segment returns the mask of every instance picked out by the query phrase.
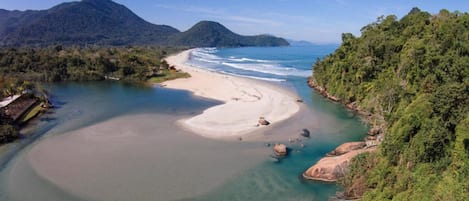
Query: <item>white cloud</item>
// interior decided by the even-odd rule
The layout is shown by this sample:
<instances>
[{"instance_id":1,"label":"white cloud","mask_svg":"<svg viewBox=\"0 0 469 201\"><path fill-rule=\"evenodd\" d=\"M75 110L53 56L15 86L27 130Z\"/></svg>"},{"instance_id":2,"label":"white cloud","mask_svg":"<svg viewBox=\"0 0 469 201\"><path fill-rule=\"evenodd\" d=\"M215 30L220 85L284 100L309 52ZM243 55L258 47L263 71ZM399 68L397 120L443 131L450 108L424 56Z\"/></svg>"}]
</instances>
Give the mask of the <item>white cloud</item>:
<instances>
[{"instance_id":1,"label":"white cloud","mask_svg":"<svg viewBox=\"0 0 469 201\"><path fill-rule=\"evenodd\" d=\"M222 12L221 10L212 8L196 6L188 6L190 5L185 6L181 6L162 4L155 4L154 6L159 8L170 9L180 11L196 13L207 14L218 14Z\"/></svg>"},{"instance_id":2,"label":"white cloud","mask_svg":"<svg viewBox=\"0 0 469 201\"><path fill-rule=\"evenodd\" d=\"M276 21L269 20L265 19L248 17L242 16L237 16L231 15L233 16L226 16L223 18L230 20L240 22L255 24L269 25L272 26L279 26L283 25L283 23Z\"/></svg>"},{"instance_id":3,"label":"white cloud","mask_svg":"<svg viewBox=\"0 0 469 201\"><path fill-rule=\"evenodd\" d=\"M205 15L208 17L222 19L231 21L235 22L244 23L255 25L279 26L281 26L283 23L276 21L270 20L265 18L261 18L250 16L233 15L229 14L229 12L225 10L212 8L208 7L192 6L170 5L160 4L156 4L155 7L169 9L186 12L197 13Z\"/></svg>"}]
</instances>

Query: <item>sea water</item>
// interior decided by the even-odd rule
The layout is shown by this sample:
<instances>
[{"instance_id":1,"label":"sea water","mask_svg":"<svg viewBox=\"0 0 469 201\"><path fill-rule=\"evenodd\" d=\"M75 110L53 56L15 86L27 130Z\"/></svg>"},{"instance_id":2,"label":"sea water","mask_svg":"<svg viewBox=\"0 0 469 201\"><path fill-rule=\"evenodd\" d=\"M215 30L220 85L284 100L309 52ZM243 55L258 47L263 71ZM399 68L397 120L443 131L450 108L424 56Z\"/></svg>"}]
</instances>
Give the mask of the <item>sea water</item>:
<instances>
[{"instance_id":1,"label":"sea water","mask_svg":"<svg viewBox=\"0 0 469 201\"><path fill-rule=\"evenodd\" d=\"M313 92L306 84L307 77L311 75L311 67L315 60L332 52L337 46L309 46L302 47L242 48L203 48L193 51L188 62L189 65L223 73L267 81L295 90L304 101L308 114L287 120L281 127L299 121L304 122L304 127L312 128L311 139L303 141L305 148L294 151L286 158L278 162L269 159L267 154L249 167L222 181L221 184L207 192L196 193L186 196L184 200L326 200L339 189L335 184L303 180L301 174L328 152L343 142L362 139L367 127L361 123L357 117L342 106L331 102ZM2 168L0 172L0 200L33 200L33 198L41 198L51 200L94 200L83 196L69 193L37 176L25 163L24 154L33 146L48 138L82 128L120 116L144 113L150 113L180 117L194 115L209 107L221 102L194 97L189 92L160 88L124 84L116 82L92 82L90 83L59 83L46 86L52 93L52 99L57 107L51 114L47 114L35 122L31 131L33 137L3 148L1 160ZM222 153L224 148L253 150L264 147L264 143L256 142L235 142L220 146L213 146L220 143L206 138L195 142L207 147L212 154ZM204 177L204 175L183 175L196 184L198 177ZM217 163L207 164L207 169L217 170ZM236 159L238 164L253 158L246 157ZM180 159L173 155L176 166ZM14 177L14 173L20 173L23 177ZM168 200L156 196L154 200ZM22 193L21 184L26 191Z\"/></svg>"},{"instance_id":2,"label":"sea water","mask_svg":"<svg viewBox=\"0 0 469 201\"><path fill-rule=\"evenodd\" d=\"M366 127L355 114L345 109L342 105L331 102L316 93L306 84L308 77L312 75L312 66L315 61L331 53L336 49L338 45L315 45L313 46L261 47L227 48L199 48L192 52L188 64L199 68L244 77L261 80L293 89L303 100L312 114L311 123L314 127L311 139L304 142L305 148L298 152L294 152L287 158L278 163L266 162L251 170L244 172L242 176L229 182L212 193L194 200L325 200L334 195L340 189L336 184L313 181L307 181L301 178L302 173L327 153L343 142L352 141L360 141L366 131Z\"/></svg>"}]
</instances>

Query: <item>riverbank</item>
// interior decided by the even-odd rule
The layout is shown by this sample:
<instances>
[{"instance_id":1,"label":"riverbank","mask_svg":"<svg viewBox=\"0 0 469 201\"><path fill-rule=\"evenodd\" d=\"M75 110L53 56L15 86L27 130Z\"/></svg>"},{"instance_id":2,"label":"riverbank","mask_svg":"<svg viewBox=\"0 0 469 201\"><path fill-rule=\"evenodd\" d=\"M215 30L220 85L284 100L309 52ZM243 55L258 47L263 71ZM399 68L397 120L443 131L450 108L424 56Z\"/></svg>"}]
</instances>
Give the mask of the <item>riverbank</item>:
<instances>
[{"instance_id":1,"label":"riverbank","mask_svg":"<svg viewBox=\"0 0 469 201\"><path fill-rule=\"evenodd\" d=\"M263 127L258 122L261 117L265 118L270 124L275 124L289 118L299 111L300 108L297 102L297 95L287 90L275 85L259 81L222 74L201 69L185 64L189 58L191 50L187 50L176 55L170 56L166 60L169 64L185 72L189 73L192 77L185 79L180 79L164 82L163 86L170 88L192 91L194 95L221 101L224 103L207 109L202 114L192 117L186 119L180 120L180 124L185 128L205 137L212 138L216 138L239 137L250 133Z\"/></svg>"}]
</instances>

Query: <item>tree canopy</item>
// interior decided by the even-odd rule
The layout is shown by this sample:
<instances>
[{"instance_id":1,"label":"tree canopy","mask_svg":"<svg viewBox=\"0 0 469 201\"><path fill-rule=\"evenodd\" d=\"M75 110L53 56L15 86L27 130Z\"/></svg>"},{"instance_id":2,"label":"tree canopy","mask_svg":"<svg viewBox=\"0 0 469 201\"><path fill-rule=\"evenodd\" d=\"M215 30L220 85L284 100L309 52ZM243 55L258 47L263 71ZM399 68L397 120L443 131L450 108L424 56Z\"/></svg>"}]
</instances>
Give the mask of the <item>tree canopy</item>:
<instances>
[{"instance_id":1,"label":"tree canopy","mask_svg":"<svg viewBox=\"0 0 469 201\"><path fill-rule=\"evenodd\" d=\"M351 34L342 34L342 45L332 54L314 63L312 81L325 89L331 94L340 98L346 104L354 102L362 110L371 112L373 118L371 124L385 127L385 138L380 148L380 152L355 159L351 172L344 180L346 192L354 197L364 195L364 200L469 200L469 106L469 14L442 10L434 16L415 7L407 15L400 19L393 15L379 17L377 21L362 28L360 37L356 37Z\"/></svg>"}]
</instances>

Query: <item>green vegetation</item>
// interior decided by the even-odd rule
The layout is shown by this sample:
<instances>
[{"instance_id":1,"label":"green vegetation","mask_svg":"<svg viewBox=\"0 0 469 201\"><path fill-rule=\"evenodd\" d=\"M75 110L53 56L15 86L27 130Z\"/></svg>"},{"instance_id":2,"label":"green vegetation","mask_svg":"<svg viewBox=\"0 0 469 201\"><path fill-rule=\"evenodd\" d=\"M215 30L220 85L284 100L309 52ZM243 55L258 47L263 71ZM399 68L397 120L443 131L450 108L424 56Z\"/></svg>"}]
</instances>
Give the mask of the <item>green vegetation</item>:
<instances>
[{"instance_id":1,"label":"green vegetation","mask_svg":"<svg viewBox=\"0 0 469 201\"><path fill-rule=\"evenodd\" d=\"M289 44L286 40L269 35L249 36L241 36L230 31L218 23L205 21L199 23L186 32L182 32L170 26L164 25L155 25L144 20L127 8L110 0L84 0L73 2L66 2L47 10L34 11L30 10L24 11L14 11L0 10L0 46L9 47L31 46L38 47L57 45L71 46L75 45L86 46L91 44L98 45L122 46L129 45L155 45L160 46L164 45L179 46L202 47L261 46L285 46Z\"/></svg>"},{"instance_id":2,"label":"green vegetation","mask_svg":"<svg viewBox=\"0 0 469 201\"><path fill-rule=\"evenodd\" d=\"M159 74L149 79L149 82L154 83L161 83L165 81L181 78L189 78L190 76L191 75L185 72L181 72L170 70L162 70Z\"/></svg>"},{"instance_id":3,"label":"green vegetation","mask_svg":"<svg viewBox=\"0 0 469 201\"><path fill-rule=\"evenodd\" d=\"M247 36L243 36L235 33L231 31L219 23L210 21L201 21L188 30L179 34L176 34L170 37L170 44L178 46L179 45L194 47L231 47L254 46L288 46L289 44L285 39L267 35Z\"/></svg>"},{"instance_id":4,"label":"green vegetation","mask_svg":"<svg viewBox=\"0 0 469 201\"><path fill-rule=\"evenodd\" d=\"M162 59L169 54L182 50L177 48L143 47L128 47L124 48L108 47L71 47L65 48L60 46L45 48L16 48L0 49L0 98L26 93L30 94L24 102L16 104L13 109L9 108L9 114L3 107L0 111L0 143L10 142L20 136L18 132L19 127L38 115L43 109L42 104L48 105L48 97L46 93L38 82L66 81L84 81L110 79L116 79L135 82L161 82L182 77L189 77L189 74L178 71L169 65ZM38 100L38 96L42 103L37 103L17 120L12 118L12 114L19 114L26 110L32 104Z\"/></svg>"},{"instance_id":5,"label":"green vegetation","mask_svg":"<svg viewBox=\"0 0 469 201\"><path fill-rule=\"evenodd\" d=\"M4 124L6 125L0 125L0 144L5 143L11 142L19 137L19 133L17 129L12 125L8 124Z\"/></svg>"},{"instance_id":6,"label":"green vegetation","mask_svg":"<svg viewBox=\"0 0 469 201\"><path fill-rule=\"evenodd\" d=\"M26 90L32 90L36 87L34 83L31 82L18 79L12 76L0 76L0 98L2 98L22 93Z\"/></svg>"},{"instance_id":7,"label":"green vegetation","mask_svg":"<svg viewBox=\"0 0 469 201\"><path fill-rule=\"evenodd\" d=\"M70 45L111 45L115 46L132 45L163 45L169 36L179 33L177 29L164 25L155 25L144 20L127 8L112 1L108 0L82 0L84 1L69 2L60 4L50 9L35 11L30 10L24 11L11 11L1 10L0 15L0 45L5 46L27 46Z\"/></svg>"},{"instance_id":8,"label":"green vegetation","mask_svg":"<svg viewBox=\"0 0 469 201\"><path fill-rule=\"evenodd\" d=\"M358 157L353 160L350 173L342 181L347 195L353 197L363 196L363 200L469 200L469 130L469 14L444 10L433 16L414 7L409 14L399 20L394 16L380 17L376 22L363 27L361 37L356 37L351 34L342 34L342 45L332 54L314 64L314 73L311 81L324 88L331 94L340 98L344 104L355 103L360 110L372 113L370 124L383 127L385 136L379 152Z\"/></svg>"},{"instance_id":9,"label":"green vegetation","mask_svg":"<svg viewBox=\"0 0 469 201\"><path fill-rule=\"evenodd\" d=\"M14 77L21 80L36 81L68 81L72 80L77 81L102 80L109 77L132 81L145 81L150 78L158 75L162 59L170 53L174 53L181 50L176 48L142 47L115 48L113 47L92 47L82 48L76 47L64 48L61 46L46 48L25 48L15 49L13 48L0 50L0 75L7 77Z\"/></svg>"}]
</instances>

